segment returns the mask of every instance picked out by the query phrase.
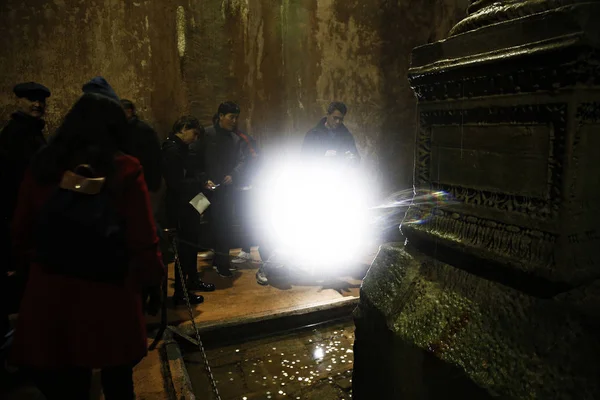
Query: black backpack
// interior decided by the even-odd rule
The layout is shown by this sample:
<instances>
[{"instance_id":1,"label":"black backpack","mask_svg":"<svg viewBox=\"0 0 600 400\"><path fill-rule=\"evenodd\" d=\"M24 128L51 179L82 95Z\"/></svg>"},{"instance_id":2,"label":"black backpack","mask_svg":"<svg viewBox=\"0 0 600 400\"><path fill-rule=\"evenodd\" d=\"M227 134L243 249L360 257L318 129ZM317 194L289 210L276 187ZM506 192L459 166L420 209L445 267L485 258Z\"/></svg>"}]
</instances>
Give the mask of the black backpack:
<instances>
[{"instance_id":1,"label":"black backpack","mask_svg":"<svg viewBox=\"0 0 600 400\"><path fill-rule=\"evenodd\" d=\"M129 272L129 257L126 243L125 222L116 210L114 195L104 187L98 194L88 194L58 187L41 210L35 234L34 260L44 266L45 271L49 273L70 276L90 281L119 284L123 283Z\"/></svg>"}]
</instances>

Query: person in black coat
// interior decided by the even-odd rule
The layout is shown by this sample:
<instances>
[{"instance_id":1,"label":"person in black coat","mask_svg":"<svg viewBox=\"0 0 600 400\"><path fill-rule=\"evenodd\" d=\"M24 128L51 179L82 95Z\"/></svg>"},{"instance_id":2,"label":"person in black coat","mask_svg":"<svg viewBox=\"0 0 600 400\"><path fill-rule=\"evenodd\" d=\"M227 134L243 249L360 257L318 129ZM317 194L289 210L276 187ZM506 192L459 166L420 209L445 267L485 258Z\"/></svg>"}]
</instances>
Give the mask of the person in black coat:
<instances>
[{"instance_id":1,"label":"person in black coat","mask_svg":"<svg viewBox=\"0 0 600 400\"><path fill-rule=\"evenodd\" d=\"M206 177L216 188L210 197L211 205L209 209L211 232L213 236L215 255L213 259L213 265L221 277L231 277L229 253L231 245L231 237L233 221L234 199L234 188L242 185L246 166L246 161L243 150L244 142L237 133L237 123L240 112L239 106L232 102L225 102L219 105L217 113L213 118L213 126L206 129L204 142L192 144L194 151L199 154L203 154L206 167Z\"/></svg>"},{"instance_id":2,"label":"person in black coat","mask_svg":"<svg viewBox=\"0 0 600 400\"><path fill-rule=\"evenodd\" d=\"M162 165L161 149L159 139L155 130L146 123L138 118L135 106L130 100L121 99L121 103L128 119L129 127L128 154L137 158L140 162L144 170L144 175L149 192L156 192L160 189L162 177L161 165Z\"/></svg>"},{"instance_id":3,"label":"person in black coat","mask_svg":"<svg viewBox=\"0 0 600 400\"><path fill-rule=\"evenodd\" d=\"M326 116L321 119L317 125L306 134L302 148L302 155L313 161L325 159L334 160L348 160L355 165L360 164L360 156L356 147L355 141L353 136L346 127L343 122L348 109L345 104L341 102L332 102L328 107Z\"/></svg>"},{"instance_id":4,"label":"person in black coat","mask_svg":"<svg viewBox=\"0 0 600 400\"><path fill-rule=\"evenodd\" d=\"M45 124L44 117L46 106L46 100L51 94L48 88L39 84L31 82L15 85L14 92L19 101L19 111L12 114L11 119L0 134L0 151L2 196L0 196L2 203L0 211L4 222L11 219L16 203L20 184L32 158L46 143L43 132Z\"/></svg>"},{"instance_id":5,"label":"person in black coat","mask_svg":"<svg viewBox=\"0 0 600 400\"><path fill-rule=\"evenodd\" d=\"M0 257L2 258L0 270L0 346L9 327L8 322L8 314L16 310L19 295L18 288L8 284L8 272L14 270L11 247L10 228L18 196L20 186L26 171L33 157L46 143L43 131L45 124L43 118L46 108L46 99L52 94L48 88L38 83L31 82L17 84L13 90L18 100L19 110L12 114L9 122L0 133L0 185L2 189L0 197Z\"/></svg>"},{"instance_id":6,"label":"person in black coat","mask_svg":"<svg viewBox=\"0 0 600 400\"><path fill-rule=\"evenodd\" d=\"M200 230L200 216L196 210L189 202L201 192L206 192L210 190L211 185L203 172L196 169L202 166L203 162L193 163L189 153L189 146L203 135L203 128L197 119L191 116L180 117L175 123L172 132L162 146L162 150L164 161L164 176L167 189L166 200L168 228L177 228L179 258L181 266L187 282L187 291L214 291L215 285L208 283L198 280L197 259ZM174 301L176 305L184 303L184 284L181 280L178 271L175 271L175 288ZM203 302L203 297L189 293L191 303L198 304Z\"/></svg>"}]
</instances>

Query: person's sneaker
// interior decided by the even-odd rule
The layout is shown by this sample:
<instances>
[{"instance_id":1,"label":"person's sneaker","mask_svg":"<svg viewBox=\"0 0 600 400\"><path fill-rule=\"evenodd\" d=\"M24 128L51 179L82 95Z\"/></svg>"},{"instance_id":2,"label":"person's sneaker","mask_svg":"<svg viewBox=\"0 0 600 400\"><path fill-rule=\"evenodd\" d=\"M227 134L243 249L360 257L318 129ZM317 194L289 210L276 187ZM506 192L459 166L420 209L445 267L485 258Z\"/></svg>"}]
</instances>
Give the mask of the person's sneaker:
<instances>
[{"instance_id":1,"label":"person's sneaker","mask_svg":"<svg viewBox=\"0 0 600 400\"><path fill-rule=\"evenodd\" d=\"M232 263L237 264L243 263L247 262L252 261L252 257L250 253L248 253L243 250L241 250L237 256L231 260Z\"/></svg>"},{"instance_id":2,"label":"person's sneaker","mask_svg":"<svg viewBox=\"0 0 600 400\"><path fill-rule=\"evenodd\" d=\"M256 274L256 280L259 285L263 285L264 286L268 285L268 279L266 274L262 268L259 268L259 269Z\"/></svg>"},{"instance_id":3,"label":"person's sneaker","mask_svg":"<svg viewBox=\"0 0 600 400\"><path fill-rule=\"evenodd\" d=\"M214 266L215 269L220 276L226 278L230 278L234 275L233 274L228 267L220 266Z\"/></svg>"}]
</instances>

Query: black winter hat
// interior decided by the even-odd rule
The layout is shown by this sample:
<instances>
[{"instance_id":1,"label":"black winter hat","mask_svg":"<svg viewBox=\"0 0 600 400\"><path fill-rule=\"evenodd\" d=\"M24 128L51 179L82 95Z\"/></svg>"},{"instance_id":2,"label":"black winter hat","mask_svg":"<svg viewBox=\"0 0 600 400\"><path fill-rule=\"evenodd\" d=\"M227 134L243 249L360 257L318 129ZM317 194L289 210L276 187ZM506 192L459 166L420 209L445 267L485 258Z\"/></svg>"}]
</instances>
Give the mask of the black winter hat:
<instances>
[{"instance_id":1,"label":"black winter hat","mask_svg":"<svg viewBox=\"0 0 600 400\"><path fill-rule=\"evenodd\" d=\"M35 82L26 82L17 84L13 89L13 91L18 98L26 98L32 100L43 100L51 96L50 90L45 86Z\"/></svg>"}]
</instances>

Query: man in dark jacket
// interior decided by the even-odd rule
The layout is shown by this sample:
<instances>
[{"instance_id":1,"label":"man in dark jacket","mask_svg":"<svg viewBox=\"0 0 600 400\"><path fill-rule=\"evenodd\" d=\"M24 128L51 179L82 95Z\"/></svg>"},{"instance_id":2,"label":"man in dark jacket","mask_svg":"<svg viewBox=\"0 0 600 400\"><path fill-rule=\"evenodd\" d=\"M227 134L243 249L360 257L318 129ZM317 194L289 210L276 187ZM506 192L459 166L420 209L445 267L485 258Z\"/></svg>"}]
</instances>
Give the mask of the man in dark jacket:
<instances>
[{"instance_id":1,"label":"man in dark jacket","mask_svg":"<svg viewBox=\"0 0 600 400\"><path fill-rule=\"evenodd\" d=\"M19 187L25 172L32 158L46 142L43 133L45 122L43 118L46 106L46 100L50 95L50 91L45 86L31 82L19 84L14 87L14 92L19 102L19 111L13 114L10 121L0 134L0 159L2 163L0 168L2 191L2 206L0 210L4 222L11 219L16 203Z\"/></svg>"},{"instance_id":2,"label":"man in dark jacket","mask_svg":"<svg viewBox=\"0 0 600 400\"><path fill-rule=\"evenodd\" d=\"M196 210L189 202L201 192L210 190L211 184L203 173L195 170L194 166L204 164L200 162L195 165L189 157L189 146L202 135L203 129L198 120L191 116L184 116L177 120L169 137L163 144L162 148L164 160L164 176L167 188L166 204L169 227L178 229L178 244L179 258L187 283L187 290L206 291L214 291L215 287L213 284L205 283L199 280L197 268L197 259L200 230L200 216ZM175 271L175 288L174 301L176 305L184 303L183 283L180 278L178 271ZM203 303L203 297L190 294L190 301L195 304Z\"/></svg>"},{"instance_id":3,"label":"man in dark jacket","mask_svg":"<svg viewBox=\"0 0 600 400\"><path fill-rule=\"evenodd\" d=\"M46 143L43 133L45 123L43 119L46 107L46 100L51 94L49 89L39 83L29 82L16 85L13 90L18 100L19 110L11 115L11 120L0 133L0 186L2 190L0 197L0 254L2 266L0 270L0 337L0 346L4 340L4 335L8 328L8 313L15 310L10 310L9 303L16 305L19 299L14 298L8 298L4 296L17 296L17 293L9 294L7 273L13 269L10 233L10 228L21 182L32 158Z\"/></svg>"},{"instance_id":4,"label":"man in dark jacket","mask_svg":"<svg viewBox=\"0 0 600 400\"><path fill-rule=\"evenodd\" d=\"M216 188L210 198L211 204L209 208L211 229L213 237L215 254L213 258L213 265L221 277L231 277L229 254L234 202L233 193L234 187L242 185L246 165L243 150L243 140L236 134L237 128L237 123L240 112L239 106L232 102L224 102L219 107L217 113L213 119L213 126L206 129L203 147L199 142L192 145L197 153L203 152L205 156L207 179L215 183Z\"/></svg>"},{"instance_id":5,"label":"man in dark jacket","mask_svg":"<svg viewBox=\"0 0 600 400\"><path fill-rule=\"evenodd\" d=\"M122 99L121 103L128 119L129 125L128 153L138 159L142 165L147 186L150 192L156 192L160 189L162 176L161 165L162 164L161 149L158 136L155 130L146 123L138 118L135 106L130 100Z\"/></svg>"},{"instance_id":6,"label":"man in dark jacket","mask_svg":"<svg viewBox=\"0 0 600 400\"><path fill-rule=\"evenodd\" d=\"M346 104L340 102L332 102L328 107L326 116L321 119L317 125L306 134L302 148L302 154L307 158L313 160L317 160L325 158L331 160L347 160L356 165L360 163L360 156L357 150L353 136L343 123L347 110Z\"/></svg>"}]
</instances>

